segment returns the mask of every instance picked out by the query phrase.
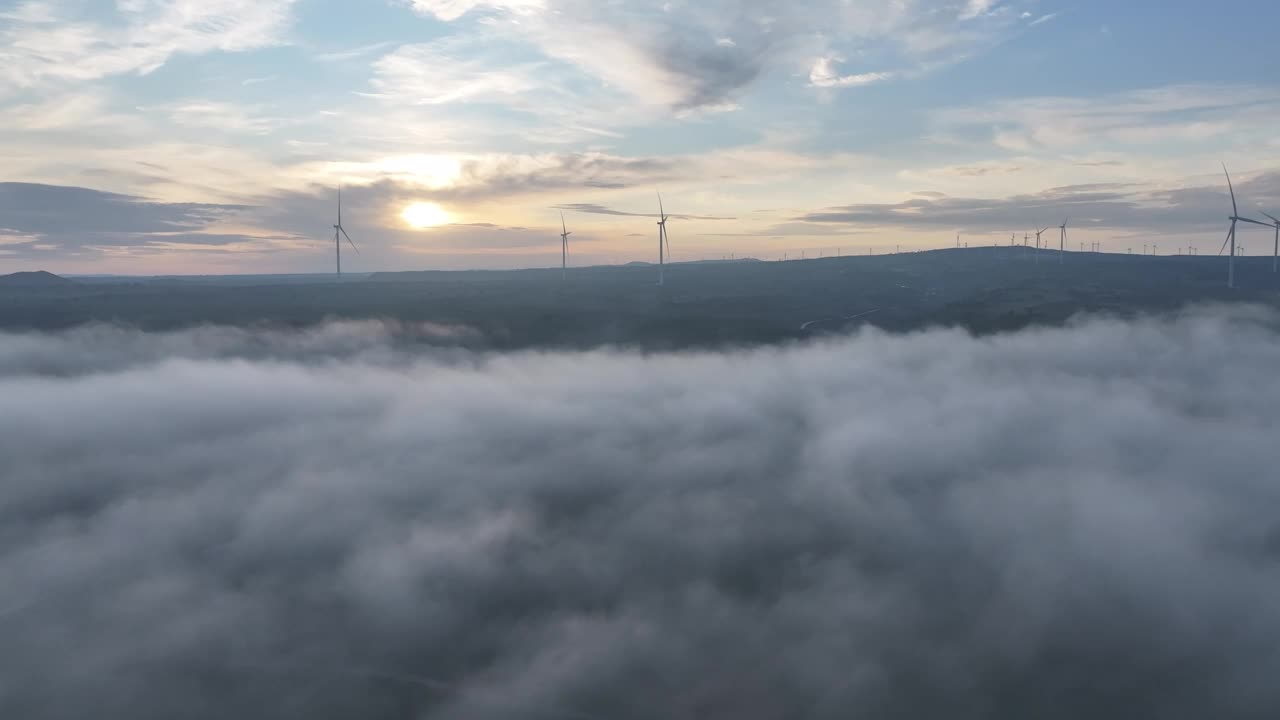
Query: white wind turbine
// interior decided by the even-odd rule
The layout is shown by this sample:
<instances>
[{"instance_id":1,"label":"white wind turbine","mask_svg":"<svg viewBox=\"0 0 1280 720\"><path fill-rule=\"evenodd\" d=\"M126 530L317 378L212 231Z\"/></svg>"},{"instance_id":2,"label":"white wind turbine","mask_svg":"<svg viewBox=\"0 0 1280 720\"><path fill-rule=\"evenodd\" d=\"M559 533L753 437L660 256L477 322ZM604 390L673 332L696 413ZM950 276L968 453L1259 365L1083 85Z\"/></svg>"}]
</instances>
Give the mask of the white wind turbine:
<instances>
[{"instance_id":1,"label":"white wind turbine","mask_svg":"<svg viewBox=\"0 0 1280 720\"><path fill-rule=\"evenodd\" d=\"M562 231L561 235L562 243L562 278L567 277L567 257L568 239L572 234L567 229L563 213L561 211L562 225Z\"/></svg>"},{"instance_id":2,"label":"white wind turbine","mask_svg":"<svg viewBox=\"0 0 1280 720\"><path fill-rule=\"evenodd\" d=\"M662 287L665 283L665 260L667 255L669 255L669 242L666 225L669 218L665 213L663 206L660 191L658 197L660 208L660 219L657 224L659 228L659 267L660 265L658 285Z\"/></svg>"},{"instance_id":3,"label":"white wind turbine","mask_svg":"<svg viewBox=\"0 0 1280 720\"><path fill-rule=\"evenodd\" d=\"M1233 208L1233 213L1229 219L1231 222L1227 237L1219 252L1219 256L1230 242L1230 253L1228 271L1228 289L1235 289L1234 275L1234 262L1236 255L1236 232L1237 222L1244 222L1270 228L1268 224L1239 216L1234 190L1227 169L1224 163L1223 168L1227 180Z\"/></svg>"},{"instance_id":4,"label":"white wind turbine","mask_svg":"<svg viewBox=\"0 0 1280 720\"><path fill-rule=\"evenodd\" d=\"M337 223L333 226L335 230L335 243L337 275L340 280L342 276L341 243L341 237L346 237L352 248L359 254L358 248L350 238L342 224L341 203L341 186L338 189L338 204Z\"/></svg>"},{"instance_id":5,"label":"white wind turbine","mask_svg":"<svg viewBox=\"0 0 1280 720\"><path fill-rule=\"evenodd\" d=\"M1064 219L1064 221L1060 227L1060 263L1064 262L1065 254L1065 243L1067 235L1068 219Z\"/></svg>"}]
</instances>

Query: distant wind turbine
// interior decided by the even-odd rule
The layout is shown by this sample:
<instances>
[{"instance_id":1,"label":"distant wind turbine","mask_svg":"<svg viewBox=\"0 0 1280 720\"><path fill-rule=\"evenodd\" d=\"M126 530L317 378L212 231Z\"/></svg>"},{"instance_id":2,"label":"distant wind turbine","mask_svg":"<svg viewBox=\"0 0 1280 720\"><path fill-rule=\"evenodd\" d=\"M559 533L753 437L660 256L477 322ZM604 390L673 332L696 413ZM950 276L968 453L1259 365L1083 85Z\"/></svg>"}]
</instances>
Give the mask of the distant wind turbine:
<instances>
[{"instance_id":1,"label":"distant wind turbine","mask_svg":"<svg viewBox=\"0 0 1280 720\"><path fill-rule=\"evenodd\" d=\"M658 197L660 208L660 219L657 224L659 228L659 262L660 268L658 285L662 287L665 283L665 259L669 249L666 224L669 218L665 213L663 206L660 191Z\"/></svg>"},{"instance_id":2,"label":"distant wind turbine","mask_svg":"<svg viewBox=\"0 0 1280 720\"><path fill-rule=\"evenodd\" d=\"M1273 221L1275 228L1275 242L1273 254L1273 274L1278 271L1280 263L1280 220L1266 212L1261 213Z\"/></svg>"},{"instance_id":3,"label":"distant wind turbine","mask_svg":"<svg viewBox=\"0 0 1280 720\"><path fill-rule=\"evenodd\" d=\"M1041 240L1042 236L1050 227L1046 227L1042 229L1035 232L1036 242L1036 249L1039 250L1042 244ZM1039 253L1037 252L1036 257L1036 261L1038 265Z\"/></svg>"},{"instance_id":4,"label":"distant wind turbine","mask_svg":"<svg viewBox=\"0 0 1280 720\"><path fill-rule=\"evenodd\" d=\"M567 257L568 239L572 234L567 229L563 213L561 211L562 223L562 231L561 235L562 243L562 278L566 277L567 271Z\"/></svg>"},{"instance_id":5,"label":"distant wind turbine","mask_svg":"<svg viewBox=\"0 0 1280 720\"><path fill-rule=\"evenodd\" d=\"M1238 221L1258 225L1265 227L1270 227L1268 224L1239 216L1234 190L1227 169L1224 163L1223 168L1227 180L1233 208L1233 213L1229 219L1231 222L1227 237L1219 253L1219 257L1230 242L1230 253L1228 271L1228 289L1234 289L1235 285L1234 261L1237 253L1236 240L1236 230Z\"/></svg>"},{"instance_id":6,"label":"distant wind turbine","mask_svg":"<svg viewBox=\"0 0 1280 720\"><path fill-rule=\"evenodd\" d=\"M351 239L342 224L341 203L341 186L338 189L338 204L337 223L333 226L335 230L335 241L337 278L341 279L342 275L341 246L341 237L346 237L352 248L359 254L358 248Z\"/></svg>"},{"instance_id":7,"label":"distant wind turbine","mask_svg":"<svg viewBox=\"0 0 1280 720\"><path fill-rule=\"evenodd\" d=\"M1060 263L1064 262L1065 254L1065 243L1067 235L1068 220L1064 218L1064 221L1060 227Z\"/></svg>"}]
</instances>

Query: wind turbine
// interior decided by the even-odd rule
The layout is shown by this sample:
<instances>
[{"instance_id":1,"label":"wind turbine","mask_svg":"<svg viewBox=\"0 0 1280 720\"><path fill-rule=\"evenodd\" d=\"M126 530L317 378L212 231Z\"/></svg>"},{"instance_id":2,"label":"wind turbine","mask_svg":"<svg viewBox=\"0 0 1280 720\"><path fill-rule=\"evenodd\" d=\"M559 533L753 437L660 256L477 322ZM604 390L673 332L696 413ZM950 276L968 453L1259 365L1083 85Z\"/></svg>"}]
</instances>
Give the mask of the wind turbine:
<instances>
[{"instance_id":1,"label":"wind turbine","mask_svg":"<svg viewBox=\"0 0 1280 720\"><path fill-rule=\"evenodd\" d=\"M1230 218L1231 223L1227 238L1219 252L1219 256L1230 242L1230 253L1228 273L1228 289L1234 289L1234 262L1236 254L1236 230L1237 222L1244 222L1265 227L1270 227L1266 223L1238 216L1238 209L1231 180L1225 164L1223 164L1224 174L1227 180L1233 208L1233 212Z\"/></svg>"},{"instance_id":2,"label":"wind turbine","mask_svg":"<svg viewBox=\"0 0 1280 720\"><path fill-rule=\"evenodd\" d=\"M335 230L335 242L337 277L341 280L342 274L341 247L341 237L345 237L357 254L360 254L358 248L351 239L342 225L341 212L341 186L338 189L338 206L337 223L333 226Z\"/></svg>"},{"instance_id":3,"label":"wind turbine","mask_svg":"<svg viewBox=\"0 0 1280 720\"><path fill-rule=\"evenodd\" d=\"M563 213L561 211L562 223L562 231L561 235L562 243L562 278L566 277L567 271L567 255L568 239L572 234L567 229Z\"/></svg>"},{"instance_id":4,"label":"wind turbine","mask_svg":"<svg viewBox=\"0 0 1280 720\"><path fill-rule=\"evenodd\" d=\"M1065 254L1065 243L1067 232L1068 220L1066 218L1060 228L1060 263L1064 262Z\"/></svg>"},{"instance_id":5,"label":"wind turbine","mask_svg":"<svg viewBox=\"0 0 1280 720\"><path fill-rule=\"evenodd\" d=\"M1042 229L1035 232L1036 240L1036 246L1037 252L1041 247L1041 238L1044 233L1050 228L1046 227ZM1038 251L1035 257L1038 265L1039 255Z\"/></svg>"},{"instance_id":6,"label":"wind turbine","mask_svg":"<svg viewBox=\"0 0 1280 720\"><path fill-rule=\"evenodd\" d=\"M657 224L659 228L659 262L660 268L658 285L662 287L665 283L665 257L669 250L669 241L667 235L666 225L668 218L663 207L661 196L659 191L658 196L660 208L660 219Z\"/></svg>"},{"instance_id":7,"label":"wind turbine","mask_svg":"<svg viewBox=\"0 0 1280 720\"><path fill-rule=\"evenodd\" d=\"M1275 226L1275 244L1273 254L1273 273L1276 273L1280 264L1280 220L1266 212L1261 213L1272 220Z\"/></svg>"}]
</instances>

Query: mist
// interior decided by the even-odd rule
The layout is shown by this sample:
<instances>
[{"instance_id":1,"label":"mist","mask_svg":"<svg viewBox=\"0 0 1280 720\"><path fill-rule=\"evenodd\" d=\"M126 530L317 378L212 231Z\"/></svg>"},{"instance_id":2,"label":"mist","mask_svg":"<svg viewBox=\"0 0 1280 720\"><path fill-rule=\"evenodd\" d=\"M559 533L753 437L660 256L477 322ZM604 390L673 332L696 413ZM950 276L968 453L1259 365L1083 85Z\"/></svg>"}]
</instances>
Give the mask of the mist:
<instances>
[{"instance_id":1,"label":"mist","mask_svg":"<svg viewBox=\"0 0 1280 720\"><path fill-rule=\"evenodd\" d=\"M489 354L451 346L466 329L348 323L302 331L202 328L160 335L105 326L52 334L0 334L0 716L18 718L1155 718L1274 718L1280 710L1280 488L1274 462L1280 417L1280 318L1268 310L1207 308L1165 318L1079 320L1066 327L979 338L949 329L894 336L871 330L818 343L720 353L646 354L625 351Z\"/></svg>"}]
</instances>

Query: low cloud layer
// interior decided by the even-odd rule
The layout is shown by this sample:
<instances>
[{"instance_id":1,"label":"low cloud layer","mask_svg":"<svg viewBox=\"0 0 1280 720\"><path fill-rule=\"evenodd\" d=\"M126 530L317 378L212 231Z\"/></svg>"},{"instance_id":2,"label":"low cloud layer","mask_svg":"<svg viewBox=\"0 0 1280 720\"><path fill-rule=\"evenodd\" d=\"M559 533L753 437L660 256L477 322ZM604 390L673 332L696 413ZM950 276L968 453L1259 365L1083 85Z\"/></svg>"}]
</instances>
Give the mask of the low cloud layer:
<instances>
[{"instance_id":1,"label":"low cloud layer","mask_svg":"<svg viewBox=\"0 0 1280 720\"><path fill-rule=\"evenodd\" d=\"M159 336L109 328L49 335L0 335L0 456L6 460L0 507L0 716L31 718L819 718L876 717L1016 718L1272 718L1280 708L1280 622L1274 432L1280 420L1280 318L1262 311L1202 311L1171 320L1079 322L1071 327L981 339L943 330L896 338L872 332L827 343L729 354L643 355L620 353L474 355L403 340L403 329L357 323L297 333L203 329Z\"/></svg>"}]
</instances>

